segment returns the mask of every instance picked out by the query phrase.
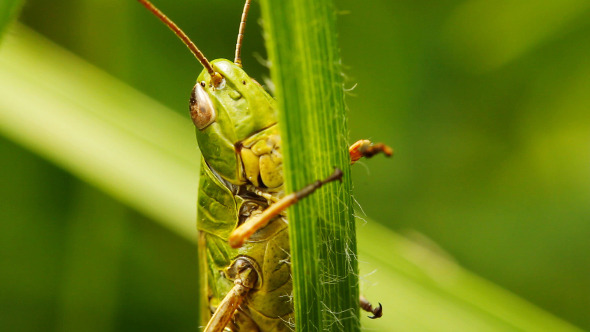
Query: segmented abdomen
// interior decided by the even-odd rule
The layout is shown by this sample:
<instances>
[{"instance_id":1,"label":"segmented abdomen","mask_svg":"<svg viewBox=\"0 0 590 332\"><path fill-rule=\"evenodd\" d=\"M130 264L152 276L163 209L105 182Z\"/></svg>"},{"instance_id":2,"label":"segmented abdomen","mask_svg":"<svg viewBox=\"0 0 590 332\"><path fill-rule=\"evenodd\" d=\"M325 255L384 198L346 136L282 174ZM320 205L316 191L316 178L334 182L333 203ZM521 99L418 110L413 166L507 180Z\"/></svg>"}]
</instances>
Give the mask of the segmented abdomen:
<instances>
[{"instance_id":1,"label":"segmented abdomen","mask_svg":"<svg viewBox=\"0 0 590 332\"><path fill-rule=\"evenodd\" d=\"M234 320L239 325L230 327L237 331L240 330L240 324L247 325L255 324L262 331L288 331L293 312L291 300L292 290L289 255L288 226L284 217L277 218L258 231L240 249L232 249L226 241L238 222L238 213L245 200L241 197L233 195L231 190L218 179L203 160L201 170L197 218L197 227L199 231L199 249L201 289L208 298L200 302L209 309L203 311L202 324L206 325L212 311L234 285L233 280L229 280L223 272L237 257L245 257L251 262L258 275L258 281L254 289L250 291Z\"/></svg>"}]
</instances>

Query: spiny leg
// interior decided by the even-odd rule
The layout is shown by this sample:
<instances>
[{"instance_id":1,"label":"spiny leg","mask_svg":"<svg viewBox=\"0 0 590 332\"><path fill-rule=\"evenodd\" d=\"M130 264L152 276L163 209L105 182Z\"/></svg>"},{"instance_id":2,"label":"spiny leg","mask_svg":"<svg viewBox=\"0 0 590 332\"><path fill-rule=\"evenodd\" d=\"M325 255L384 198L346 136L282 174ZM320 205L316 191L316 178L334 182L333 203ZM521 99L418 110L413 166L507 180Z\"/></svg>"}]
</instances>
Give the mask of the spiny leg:
<instances>
[{"instance_id":1,"label":"spiny leg","mask_svg":"<svg viewBox=\"0 0 590 332\"><path fill-rule=\"evenodd\" d=\"M342 175L342 171L336 168L334 173L329 177L322 181L317 181L294 193L288 195L273 204L261 213L254 216L241 225L233 231L229 238L230 247L237 248L241 247L246 240L255 232L266 225L271 219L282 213L285 209L294 204L302 198L307 196L316 190L324 184L336 180L341 180ZM388 156L393 155L393 149L382 143L378 143L374 144L368 140L359 140L352 145L349 149L352 165L361 158L365 157L369 158L379 153L383 153Z\"/></svg>"},{"instance_id":2,"label":"spiny leg","mask_svg":"<svg viewBox=\"0 0 590 332\"><path fill-rule=\"evenodd\" d=\"M380 302L378 307L373 308L372 304L363 296L361 294L360 299L360 307L365 311L369 312L373 314L373 316L367 316L371 319L374 319L382 317L382 304L381 306Z\"/></svg>"},{"instance_id":3,"label":"spiny leg","mask_svg":"<svg viewBox=\"0 0 590 332\"><path fill-rule=\"evenodd\" d=\"M235 275L234 286L227 294L218 306L205 328L204 332L222 332L227 327L238 308L245 298L248 293L255 285L258 277L250 262L243 258L238 258L230 268L230 274Z\"/></svg>"},{"instance_id":4,"label":"spiny leg","mask_svg":"<svg viewBox=\"0 0 590 332\"><path fill-rule=\"evenodd\" d=\"M389 157L393 155L393 149L383 143L377 143L373 144L370 140L359 140L350 146L349 150L351 161L351 165L363 157L370 158L375 155L379 153L383 153ZM380 318L382 315L382 306L380 302L378 307L373 308L372 304L363 296L361 294L359 303L362 310L373 313L373 316L367 316L372 319Z\"/></svg>"},{"instance_id":5,"label":"spiny leg","mask_svg":"<svg viewBox=\"0 0 590 332\"><path fill-rule=\"evenodd\" d=\"M393 149L383 143L373 143L368 140L359 140L349 147L349 151L352 165L363 157L370 158L375 155L379 153L383 153L389 157L393 155Z\"/></svg>"},{"instance_id":6,"label":"spiny leg","mask_svg":"<svg viewBox=\"0 0 590 332\"><path fill-rule=\"evenodd\" d=\"M343 172L336 167L334 171L328 178L314 182L296 192L287 195L278 201L271 205L261 213L254 216L249 219L233 231L229 238L229 244L234 248L240 248L248 238L259 229L263 227L272 219L281 213L290 206L294 204L303 198L309 195L322 186L327 183L337 180L341 181Z\"/></svg>"}]
</instances>

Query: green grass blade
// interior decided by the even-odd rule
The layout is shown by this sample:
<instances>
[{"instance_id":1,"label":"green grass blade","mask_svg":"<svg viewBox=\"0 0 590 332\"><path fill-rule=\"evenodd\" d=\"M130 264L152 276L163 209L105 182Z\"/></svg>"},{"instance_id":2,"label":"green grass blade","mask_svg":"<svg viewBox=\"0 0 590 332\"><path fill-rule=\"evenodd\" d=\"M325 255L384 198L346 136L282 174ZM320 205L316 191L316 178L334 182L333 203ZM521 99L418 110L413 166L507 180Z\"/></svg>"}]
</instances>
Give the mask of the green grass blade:
<instances>
[{"instance_id":1,"label":"green grass blade","mask_svg":"<svg viewBox=\"0 0 590 332\"><path fill-rule=\"evenodd\" d=\"M372 320L362 316L363 327L375 331L479 331L582 331L576 327L572 326L534 306L511 293L465 270L450 259L426 239L411 240L371 221L358 227L359 257L362 284L361 288L368 297L382 303L384 307L384 315L382 319Z\"/></svg>"},{"instance_id":2,"label":"green grass blade","mask_svg":"<svg viewBox=\"0 0 590 332\"><path fill-rule=\"evenodd\" d=\"M35 152L140 211L182 237L195 241L195 201L199 157L191 121L180 116L21 26L17 25L0 48L0 134ZM373 222L358 226L359 256L364 293L370 298L384 303L384 317L376 321L361 316L362 325L374 331L579 331L581 330L489 282L472 274L433 250L422 242L411 241Z\"/></svg>"},{"instance_id":3,"label":"green grass blade","mask_svg":"<svg viewBox=\"0 0 590 332\"><path fill-rule=\"evenodd\" d=\"M339 185L332 184L289 209L292 268L296 327L298 331L359 331L358 308L358 274L354 220L352 214L351 184L347 140L348 131L343 98L343 85L336 34L335 11L330 1L300 0L262 1L263 17L272 76L279 105L285 163L286 192L292 192L328 175L335 165L344 171L344 182Z\"/></svg>"},{"instance_id":4,"label":"green grass blade","mask_svg":"<svg viewBox=\"0 0 590 332\"><path fill-rule=\"evenodd\" d=\"M160 221L183 236L191 238L196 236L194 231L197 171L201 162L194 135L194 127L190 122L108 75L19 25L15 30L9 33L0 48L0 132L115 197ZM155 191L164 200L153 201Z\"/></svg>"}]
</instances>

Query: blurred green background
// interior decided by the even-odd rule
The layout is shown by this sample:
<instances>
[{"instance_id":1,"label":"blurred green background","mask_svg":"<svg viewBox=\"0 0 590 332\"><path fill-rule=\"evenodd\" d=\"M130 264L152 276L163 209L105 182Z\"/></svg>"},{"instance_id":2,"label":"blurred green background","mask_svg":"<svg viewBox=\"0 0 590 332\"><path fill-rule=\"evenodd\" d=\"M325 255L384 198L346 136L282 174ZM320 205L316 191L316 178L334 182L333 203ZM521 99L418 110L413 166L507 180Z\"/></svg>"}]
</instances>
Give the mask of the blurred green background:
<instances>
[{"instance_id":1,"label":"blurred green background","mask_svg":"<svg viewBox=\"0 0 590 332\"><path fill-rule=\"evenodd\" d=\"M379 157L354 167L355 196L367 216L392 229L439 246L463 266L582 328L590 329L590 53L590 1L373 1L338 0L340 39L347 83L351 141L363 138L387 142L397 150L393 161ZM0 202L0 261L1 265L0 324L12 330L26 331L63 330L190 330L196 323L196 253L193 244L5 138L0 138ZM19 20L57 43L182 114L188 125L187 98L201 67L181 43L134 0L28 0L24 6ZM232 58L242 1L157 1L157 6L185 30L209 58ZM257 3L253 5L243 51L245 69L255 78L268 77Z\"/></svg>"}]
</instances>

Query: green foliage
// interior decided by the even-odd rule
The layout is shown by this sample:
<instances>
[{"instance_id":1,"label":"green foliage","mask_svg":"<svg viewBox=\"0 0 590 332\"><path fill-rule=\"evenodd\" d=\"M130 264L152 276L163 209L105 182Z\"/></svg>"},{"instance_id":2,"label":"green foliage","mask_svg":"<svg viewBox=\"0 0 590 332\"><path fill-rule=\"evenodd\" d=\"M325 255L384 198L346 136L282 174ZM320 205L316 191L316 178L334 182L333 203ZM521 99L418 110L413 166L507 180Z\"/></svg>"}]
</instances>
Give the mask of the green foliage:
<instances>
[{"instance_id":1,"label":"green foliage","mask_svg":"<svg viewBox=\"0 0 590 332\"><path fill-rule=\"evenodd\" d=\"M299 0L277 1L262 1L263 17L272 76L280 111L280 121L285 159L286 192L292 192L316 180L325 178L335 166L344 171L343 184L331 184L289 209L289 218L296 326L298 331L358 331L360 326L358 319L358 275L355 231L352 206L350 172L347 135L348 131L344 105L343 86L336 33L335 11L330 1Z\"/></svg>"},{"instance_id":2,"label":"green foliage","mask_svg":"<svg viewBox=\"0 0 590 332\"><path fill-rule=\"evenodd\" d=\"M84 322L92 322L88 328L99 327L105 330L161 330L172 325L185 330L194 324L188 317L195 312L196 301L188 287L195 279L195 258L186 252L194 251L196 175L198 155L190 120L181 118L161 105L19 25L0 50L0 133L140 211L163 227L154 229L146 220L130 229L111 223L128 212L114 201L89 189L81 190L70 217L69 240L65 246L66 266L59 260L59 250L45 244L61 236L54 226L65 216L52 210L54 201L44 204L32 195L24 200L34 206L19 212L31 220L31 228L19 233L35 237L29 248L6 248L11 257L27 250L34 250L29 259L37 260L39 275L28 273L32 269L3 271L4 283L16 295L0 299L11 315L2 317L18 330L45 330L49 327L36 325L38 317L62 330L83 326ZM376 330L454 331L461 330L496 331L577 331L575 327L459 267L424 239L408 240L371 221L359 226L359 257L363 279L375 284L365 294L385 306L385 317L374 322L362 317L363 325ZM1 246L9 246L23 216L15 214L3 226ZM52 280L63 290L61 294L43 293L49 300L35 297L47 279ZM45 197L61 196L64 188L54 187ZM159 325L147 325L156 314L164 317ZM21 187L40 186L42 182L32 178ZM159 236L171 230L176 236L167 239ZM98 263L109 265L108 269L93 270ZM133 271L138 275L118 273L117 266L122 270ZM52 186L63 180L50 177ZM61 70L56 64L67 64L68 70ZM55 297L61 302L55 315ZM194 241L190 247L178 239ZM136 269L150 263L151 269ZM27 174L24 167L17 167L20 173ZM55 285L49 284L45 288L53 291ZM20 165L27 165L20 160L12 160ZM14 267L24 262L11 262Z\"/></svg>"}]
</instances>

